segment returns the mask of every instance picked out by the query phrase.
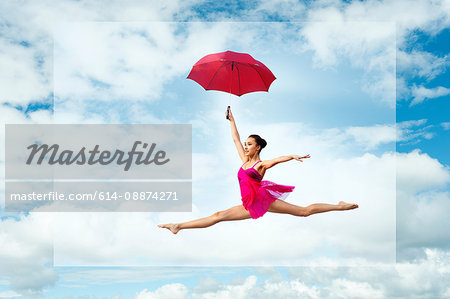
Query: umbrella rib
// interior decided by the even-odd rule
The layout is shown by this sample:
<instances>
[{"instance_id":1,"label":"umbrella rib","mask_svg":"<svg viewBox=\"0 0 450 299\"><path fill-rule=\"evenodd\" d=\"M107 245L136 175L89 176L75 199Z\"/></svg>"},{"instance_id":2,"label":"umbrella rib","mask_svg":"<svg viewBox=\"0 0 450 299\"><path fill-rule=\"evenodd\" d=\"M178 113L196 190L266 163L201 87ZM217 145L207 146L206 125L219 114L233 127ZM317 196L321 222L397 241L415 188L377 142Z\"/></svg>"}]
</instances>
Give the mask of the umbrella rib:
<instances>
[{"instance_id":1,"label":"umbrella rib","mask_svg":"<svg viewBox=\"0 0 450 299\"><path fill-rule=\"evenodd\" d=\"M217 70L214 74L210 81L209 82L206 88L205 89L205 90L209 90L208 89L211 83L214 79L216 75L224 65L228 63L228 61L226 62L224 62Z\"/></svg>"},{"instance_id":2,"label":"umbrella rib","mask_svg":"<svg viewBox=\"0 0 450 299\"><path fill-rule=\"evenodd\" d=\"M267 86L265 81L263 79L261 75L258 71L252 64L247 64L250 66L257 72L261 79L261 80L265 86L268 91L268 86Z\"/></svg>"},{"instance_id":3,"label":"umbrella rib","mask_svg":"<svg viewBox=\"0 0 450 299\"><path fill-rule=\"evenodd\" d=\"M241 89L241 85L239 68L237 66L237 64L235 65L237 70L238 76L238 82L239 86L238 90L238 94L240 97Z\"/></svg>"}]
</instances>

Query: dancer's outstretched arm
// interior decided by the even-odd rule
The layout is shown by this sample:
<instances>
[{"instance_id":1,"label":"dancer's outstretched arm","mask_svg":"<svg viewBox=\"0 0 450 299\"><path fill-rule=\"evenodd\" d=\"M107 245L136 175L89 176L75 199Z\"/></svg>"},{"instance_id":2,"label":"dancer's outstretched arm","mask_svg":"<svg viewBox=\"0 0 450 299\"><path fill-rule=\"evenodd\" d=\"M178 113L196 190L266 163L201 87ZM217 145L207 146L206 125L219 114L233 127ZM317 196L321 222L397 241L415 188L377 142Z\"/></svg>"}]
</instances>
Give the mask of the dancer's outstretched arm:
<instances>
[{"instance_id":1,"label":"dancer's outstretched arm","mask_svg":"<svg viewBox=\"0 0 450 299\"><path fill-rule=\"evenodd\" d=\"M269 160L265 160L261 162L261 167L265 168L263 169L268 169L280 163L289 161L293 159L303 162L302 160L305 159L310 158L310 154L303 156L296 155L282 156L281 156L277 158Z\"/></svg>"},{"instance_id":2,"label":"dancer's outstretched arm","mask_svg":"<svg viewBox=\"0 0 450 299\"><path fill-rule=\"evenodd\" d=\"M233 116L231 112L231 107L229 111L229 116L228 116L230 123L232 137L237 149L239 155L243 163L247 162L248 161L248 157L245 155L243 146L240 140L240 138L235 121Z\"/></svg>"}]
</instances>

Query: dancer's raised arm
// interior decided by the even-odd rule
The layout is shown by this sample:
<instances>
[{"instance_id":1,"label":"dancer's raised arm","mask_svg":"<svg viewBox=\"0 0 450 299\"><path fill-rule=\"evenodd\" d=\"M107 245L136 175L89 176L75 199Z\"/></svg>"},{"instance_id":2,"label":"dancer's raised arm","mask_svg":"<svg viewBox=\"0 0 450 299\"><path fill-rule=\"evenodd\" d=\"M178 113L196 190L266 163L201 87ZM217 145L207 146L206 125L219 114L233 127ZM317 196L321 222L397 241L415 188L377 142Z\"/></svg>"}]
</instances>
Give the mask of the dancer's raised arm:
<instances>
[{"instance_id":1,"label":"dancer's raised arm","mask_svg":"<svg viewBox=\"0 0 450 299\"><path fill-rule=\"evenodd\" d=\"M228 118L230 122L231 131L232 137L237 149L239 155L243 163L247 162L248 161L248 157L245 155L243 146L240 140L240 138L236 125L235 121L230 108Z\"/></svg>"},{"instance_id":2,"label":"dancer's raised arm","mask_svg":"<svg viewBox=\"0 0 450 299\"><path fill-rule=\"evenodd\" d=\"M282 156L269 160L265 160L261 162L261 167L265 168L263 169L268 169L276 165L276 164L289 161L293 159L303 162L302 159L310 158L310 154L303 156L296 155Z\"/></svg>"}]
</instances>

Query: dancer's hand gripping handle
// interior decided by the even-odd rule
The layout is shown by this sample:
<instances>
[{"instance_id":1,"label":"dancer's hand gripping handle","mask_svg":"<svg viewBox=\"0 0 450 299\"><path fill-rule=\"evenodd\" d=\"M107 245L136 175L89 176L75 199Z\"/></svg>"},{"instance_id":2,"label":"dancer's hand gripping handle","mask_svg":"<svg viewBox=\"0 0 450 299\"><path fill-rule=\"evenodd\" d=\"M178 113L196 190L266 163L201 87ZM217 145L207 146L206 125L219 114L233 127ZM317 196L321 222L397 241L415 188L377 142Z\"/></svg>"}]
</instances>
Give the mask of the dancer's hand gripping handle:
<instances>
[{"instance_id":1,"label":"dancer's hand gripping handle","mask_svg":"<svg viewBox=\"0 0 450 299\"><path fill-rule=\"evenodd\" d=\"M227 119L231 122L235 121L234 120L230 107L229 105L227 109L225 116L226 114L226 119Z\"/></svg>"}]
</instances>

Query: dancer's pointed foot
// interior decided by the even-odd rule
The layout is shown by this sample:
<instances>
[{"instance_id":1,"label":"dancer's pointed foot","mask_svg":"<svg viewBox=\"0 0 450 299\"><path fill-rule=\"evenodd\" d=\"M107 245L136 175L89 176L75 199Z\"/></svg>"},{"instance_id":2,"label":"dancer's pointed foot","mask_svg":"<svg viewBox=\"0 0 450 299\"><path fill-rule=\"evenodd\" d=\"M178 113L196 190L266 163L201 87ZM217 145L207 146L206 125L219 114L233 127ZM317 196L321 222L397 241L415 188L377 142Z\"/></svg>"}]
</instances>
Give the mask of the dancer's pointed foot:
<instances>
[{"instance_id":1,"label":"dancer's pointed foot","mask_svg":"<svg viewBox=\"0 0 450 299\"><path fill-rule=\"evenodd\" d=\"M343 201L340 201L338 205L341 206L342 210L348 210L358 208L358 205L353 203L347 203Z\"/></svg>"},{"instance_id":2,"label":"dancer's pointed foot","mask_svg":"<svg viewBox=\"0 0 450 299\"><path fill-rule=\"evenodd\" d=\"M180 229L178 224L168 223L170 224L162 224L158 225L158 227L165 228L169 229L173 234L177 234Z\"/></svg>"}]
</instances>

